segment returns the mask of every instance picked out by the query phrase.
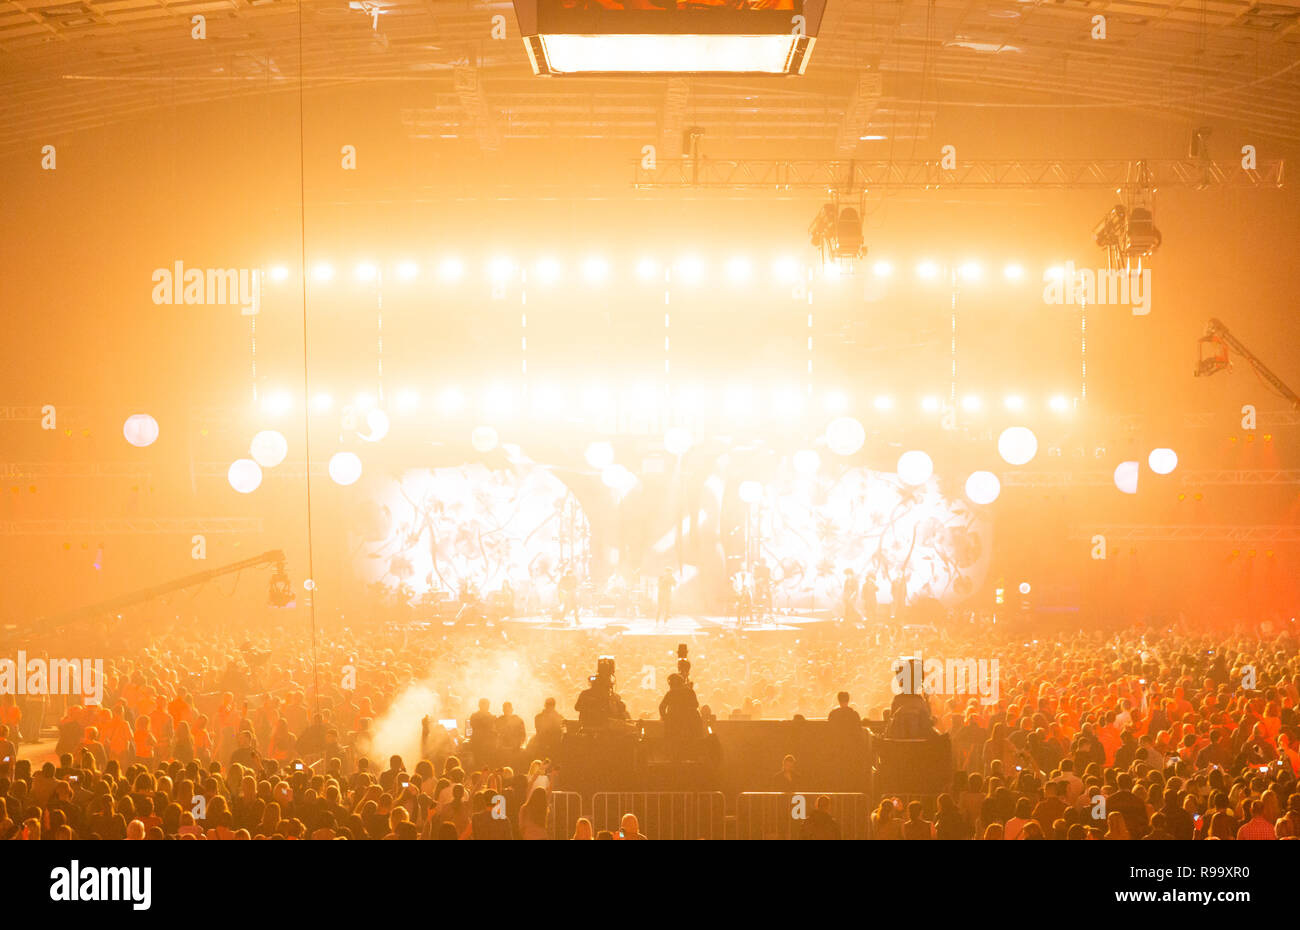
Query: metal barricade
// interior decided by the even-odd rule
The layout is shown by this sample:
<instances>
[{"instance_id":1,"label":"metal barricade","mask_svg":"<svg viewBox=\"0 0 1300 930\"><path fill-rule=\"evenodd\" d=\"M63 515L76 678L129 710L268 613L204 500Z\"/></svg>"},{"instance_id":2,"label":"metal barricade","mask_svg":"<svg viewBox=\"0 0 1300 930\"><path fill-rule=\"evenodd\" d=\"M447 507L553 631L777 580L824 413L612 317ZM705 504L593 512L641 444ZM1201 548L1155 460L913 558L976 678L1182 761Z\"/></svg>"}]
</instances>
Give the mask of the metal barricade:
<instances>
[{"instance_id":1,"label":"metal barricade","mask_svg":"<svg viewBox=\"0 0 1300 930\"><path fill-rule=\"evenodd\" d=\"M860 793L806 791L793 793L771 792L748 792L740 794L737 799L737 838L743 840L800 839L807 820L813 813L817 799L822 796L830 797L831 803L831 815L839 827L841 838L847 840L865 840L870 838L870 823L871 803L868 795Z\"/></svg>"},{"instance_id":2,"label":"metal barricade","mask_svg":"<svg viewBox=\"0 0 1300 930\"><path fill-rule=\"evenodd\" d=\"M582 814L582 797L577 792L563 791L551 791L549 797L549 807L547 827L549 839L569 840L573 836L577 822Z\"/></svg>"},{"instance_id":3,"label":"metal barricade","mask_svg":"<svg viewBox=\"0 0 1300 930\"><path fill-rule=\"evenodd\" d=\"M722 839L725 802L721 792L599 792L592 796L592 809L593 826L596 831L607 830L617 833L623 815L630 813L637 817L640 832L650 839Z\"/></svg>"}]
</instances>

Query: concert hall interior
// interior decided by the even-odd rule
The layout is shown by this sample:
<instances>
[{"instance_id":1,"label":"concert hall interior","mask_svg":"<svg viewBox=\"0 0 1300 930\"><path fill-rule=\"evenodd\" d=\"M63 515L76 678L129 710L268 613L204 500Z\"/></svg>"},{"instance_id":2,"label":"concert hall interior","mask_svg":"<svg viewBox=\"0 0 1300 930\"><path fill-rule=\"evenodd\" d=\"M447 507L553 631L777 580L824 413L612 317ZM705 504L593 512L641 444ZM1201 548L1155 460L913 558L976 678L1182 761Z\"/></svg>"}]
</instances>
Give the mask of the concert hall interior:
<instances>
[{"instance_id":1,"label":"concert hall interior","mask_svg":"<svg viewBox=\"0 0 1300 930\"><path fill-rule=\"evenodd\" d=\"M1300 836L1300 436L1297 195L1283 168L1300 144L1299 7L1286 3L777 0L679 3L666 0L246 0L30 2L0 7L0 296L8 323L0 363L0 838L176 837L568 838L578 831L659 838L916 837L933 820L939 838L1178 836L1186 800L1195 800L1195 838L1261 827ZM1135 784L1150 809L1089 820L1089 798L1132 797ZM787 813L792 786L808 793L808 817ZM1232 798L1231 829L1216 819L1215 791Z\"/></svg>"}]
</instances>

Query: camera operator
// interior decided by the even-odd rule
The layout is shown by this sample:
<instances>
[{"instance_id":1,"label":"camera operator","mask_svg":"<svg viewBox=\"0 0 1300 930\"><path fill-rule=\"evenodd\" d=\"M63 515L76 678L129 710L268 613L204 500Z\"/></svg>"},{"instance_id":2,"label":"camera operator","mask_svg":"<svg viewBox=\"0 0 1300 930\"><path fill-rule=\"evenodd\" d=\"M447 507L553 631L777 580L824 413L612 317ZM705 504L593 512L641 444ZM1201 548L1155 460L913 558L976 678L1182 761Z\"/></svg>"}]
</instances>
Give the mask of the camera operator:
<instances>
[{"instance_id":1,"label":"camera operator","mask_svg":"<svg viewBox=\"0 0 1300 930\"><path fill-rule=\"evenodd\" d=\"M674 757L680 756L689 743L700 738L703 731L703 724L699 709L699 701L694 691L681 674L674 673L668 677L669 689L659 704L659 712L664 724L665 737Z\"/></svg>"},{"instance_id":2,"label":"camera operator","mask_svg":"<svg viewBox=\"0 0 1300 930\"><path fill-rule=\"evenodd\" d=\"M623 702L614 690L614 679L612 668L607 668L602 660L597 675L589 677L589 686L578 697L575 707L579 715L579 723L582 730L587 731L607 730L613 723L629 720L629 715Z\"/></svg>"}]
</instances>

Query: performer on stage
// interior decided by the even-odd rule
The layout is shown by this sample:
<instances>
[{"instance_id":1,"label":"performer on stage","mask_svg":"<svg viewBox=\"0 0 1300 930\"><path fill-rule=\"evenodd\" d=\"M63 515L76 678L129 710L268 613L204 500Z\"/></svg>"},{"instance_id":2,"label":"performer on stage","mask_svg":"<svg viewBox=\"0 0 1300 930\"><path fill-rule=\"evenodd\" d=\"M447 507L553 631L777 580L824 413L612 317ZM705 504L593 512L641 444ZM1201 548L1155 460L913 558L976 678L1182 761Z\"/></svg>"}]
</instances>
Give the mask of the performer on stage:
<instances>
[{"instance_id":1,"label":"performer on stage","mask_svg":"<svg viewBox=\"0 0 1300 930\"><path fill-rule=\"evenodd\" d=\"M571 567L567 567L558 584L560 603L560 611L558 619L562 620L571 613L573 626L579 622L577 592L578 585L577 578Z\"/></svg>"},{"instance_id":2,"label":"performer on stage","mask_svg":"<svg viewBox=\"0 0 1300 930\"><path fill-rule=\"evenodd\" d=\"M760 559L754 567L754 605L758 608L759 616L764 619L770 616L772 612L772 573L771 568L765 560Z\"/></svg>"},{"instance_id":3,"label":"performer on stage","mask_svg":"<svg viewBox=\"0 0 1300 930\"><path fill-rule=\"evenodd\" d=\"M670 567L666 567L660 575L658 581L658 606L656 620L656 627L661 623L666 625L671 614L671 598L672 592L677 582L674 573Z\"/></svg>"},{"instance_id":4,"label":"performer on stage","mask_svg":"<svg viewBox=\"0 0 1300 930\"><path fill-rule=\"evenodd\" d=\"M842 591L842 612L841 619L846 622L857 622L860 618L855 603L858 593L858 585L856 577L850 568L844 568L844 581Z\"/></svg>"}]
</instances>

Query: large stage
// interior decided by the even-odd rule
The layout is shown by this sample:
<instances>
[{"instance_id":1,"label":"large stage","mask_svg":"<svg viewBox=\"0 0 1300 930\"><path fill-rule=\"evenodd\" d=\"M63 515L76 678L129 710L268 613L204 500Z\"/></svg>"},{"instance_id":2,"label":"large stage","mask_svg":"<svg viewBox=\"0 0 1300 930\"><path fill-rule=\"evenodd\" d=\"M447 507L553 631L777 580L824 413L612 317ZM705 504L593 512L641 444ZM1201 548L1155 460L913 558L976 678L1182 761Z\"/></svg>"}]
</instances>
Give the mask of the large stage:
<instances>
[{"instance_id":1,"label":"large stage","mask_svg":"<svg viewBox=\"0 0 1300 930\"><path fill-rule=\"evenodd\" d=\"M555 620L551 615L538 615L500 620L499 624L513 631L562 632L620 634L626 636L680 638L738 633L759 634L795 634L829 626L835 622L829 619L797 614L778 614L762 620L746 620L743 625L738 625L736 618L725 616L678 614L659 624L653 617L601 616L584 612L576 623L570 617L567 621Z\"/></svg>"}]
</instances>

